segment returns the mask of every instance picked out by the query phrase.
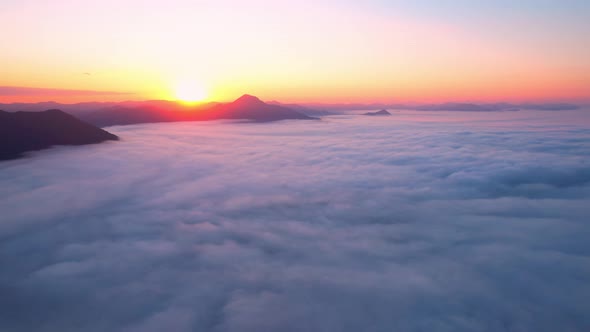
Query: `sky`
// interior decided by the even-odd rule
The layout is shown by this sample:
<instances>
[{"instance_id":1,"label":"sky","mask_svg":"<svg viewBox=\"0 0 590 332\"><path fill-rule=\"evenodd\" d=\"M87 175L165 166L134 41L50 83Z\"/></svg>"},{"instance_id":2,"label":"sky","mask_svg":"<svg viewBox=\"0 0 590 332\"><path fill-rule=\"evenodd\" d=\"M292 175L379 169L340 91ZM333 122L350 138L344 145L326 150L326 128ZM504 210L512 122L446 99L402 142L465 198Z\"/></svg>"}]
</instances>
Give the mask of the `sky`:
<instances>
[{"instance_id":1,"label":"sky","mask_svg":"<svg viewBox=\"0 0 590 332\"><path fill-rule=\"evenodd\" d=\"M255 123L217 121L147 124L106 128L122 140L96 145L52 148L21 159L0 163L0 294L0 331L29 331L148 332L167 331L256 332L287 331L357 332L590 331L590 229L588 225L590 210L590 113L582 110L552 112L524 111L516 112L398 112L383 118L350 115L325 117L322 121L290 121Z\"/></svg>"},{"instance_id":2,"label":"sky","mask_svg":"<svg viewBox=\"0 0 590 332\"><path fill-rule=\"evenodd\" d=\"M590 30L590 2L582 0L498 1L397 1L393 0L343 1L320 0L276 1L102 0L2 0L0 4L0 69L0 102L56 100L61 102L152 99L232 100L246 92L266 100L280 100L286 102L409 102L476 101L590 101L590 49L587 35Z\"/></svg>"}]
</instances>

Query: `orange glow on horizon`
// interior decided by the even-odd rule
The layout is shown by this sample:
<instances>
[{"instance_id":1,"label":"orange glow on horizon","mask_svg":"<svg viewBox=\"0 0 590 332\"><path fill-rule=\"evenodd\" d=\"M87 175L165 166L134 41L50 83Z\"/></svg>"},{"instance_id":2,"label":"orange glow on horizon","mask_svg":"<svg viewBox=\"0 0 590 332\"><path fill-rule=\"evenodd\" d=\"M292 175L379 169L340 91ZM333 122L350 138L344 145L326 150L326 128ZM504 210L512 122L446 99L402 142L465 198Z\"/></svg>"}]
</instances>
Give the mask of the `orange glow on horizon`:
<instances>
[{"instance_id":1,"label":"orange glow on horizon","mask_svg":"<svg viewBox=\"0 0 590 332\"><path fill-rule=\"evenodd\" d=\"M450 13L430 16L420 10L411 15L412 2L348 1L324 3L310 0L297 1L235 0L209 1L152 2L136 0L75 1L53 0L34 3L27 1L8 1L0 11L0 25L8 33L0 34L0 44L9 46L0 55L0 103L54 101L63 103L166 99L193 103L201 101L230 101L247 92L267 101L274 100L287 103L392 103L561 101L566 102L590 102L590 54L585 42L587 21L575 16L548 24L543 12L524 11L517 16L506 16L502 25L475 2L465 7L480 15L478 20L468 20ZM40 88L15 91L14 87ZM497 7L504 14L505 7Z\"/></svg>"}]
</instances>

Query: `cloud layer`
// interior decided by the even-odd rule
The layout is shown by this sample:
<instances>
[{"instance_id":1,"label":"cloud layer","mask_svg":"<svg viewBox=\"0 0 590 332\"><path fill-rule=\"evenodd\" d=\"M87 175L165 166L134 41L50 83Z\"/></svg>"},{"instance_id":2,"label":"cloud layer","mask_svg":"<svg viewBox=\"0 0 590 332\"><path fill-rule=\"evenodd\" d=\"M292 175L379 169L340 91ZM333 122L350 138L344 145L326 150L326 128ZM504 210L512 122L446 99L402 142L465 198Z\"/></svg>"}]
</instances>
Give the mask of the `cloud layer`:
<instances>
[{"instance_id":1,"label":"cloud layer","mask_svg":"<svg viewBox=\"0 0 590 332\"><path fill-rule=\"evenodd\" d=\"M222 122L155 124L108 128L123 141L89 147L57 148L35 154L33 158L0 163L0 295L0 330L15 331L555 331L582 331L590 329L590 225L590 127L585 113L526 113L460 114L397 113L388 119L338 115L316 122L286 122L259 124Z\"/></svg>"}]
</instances>

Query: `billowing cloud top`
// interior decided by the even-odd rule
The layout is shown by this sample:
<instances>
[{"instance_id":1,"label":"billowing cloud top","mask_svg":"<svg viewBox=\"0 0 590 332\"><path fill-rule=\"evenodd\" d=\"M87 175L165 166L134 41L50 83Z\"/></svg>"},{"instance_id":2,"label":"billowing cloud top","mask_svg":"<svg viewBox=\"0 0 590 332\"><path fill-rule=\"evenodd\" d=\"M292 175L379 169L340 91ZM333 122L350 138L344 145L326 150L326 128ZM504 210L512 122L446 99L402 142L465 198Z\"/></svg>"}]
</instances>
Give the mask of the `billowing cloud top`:
<instances>
[{"instance_id":1,"label":"billowing cloud top","mask_svg":"<svg viewBox=\"0 0 590 332\"><path fill-rule=\"evenodd\" d=\"M524 111L512 113L461 114L399 113L385 119L350 115L329 117L322 121L257 124L223 122L155 124L108 128L123 140L92 147L57 148L24 159L0 164L0 331L480 331L581 331L589 329L590 287L590 254L588 217L590 213L590 128L587 114L580 111L541 114Z\"/></svg>"}]
</instances>

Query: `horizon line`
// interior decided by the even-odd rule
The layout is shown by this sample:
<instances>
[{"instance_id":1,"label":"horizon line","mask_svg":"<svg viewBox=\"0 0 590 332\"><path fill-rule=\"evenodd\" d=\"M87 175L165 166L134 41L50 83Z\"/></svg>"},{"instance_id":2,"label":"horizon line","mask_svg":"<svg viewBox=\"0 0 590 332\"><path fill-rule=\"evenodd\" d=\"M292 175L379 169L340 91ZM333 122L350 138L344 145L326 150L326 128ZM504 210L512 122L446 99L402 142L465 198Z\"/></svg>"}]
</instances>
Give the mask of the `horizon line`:
<instances>
[{"instance_id":1,"label":"horizon line","mask_svg":"<svg viewBox=\"0 0 590 332\"><path fill-rule=\"evenodd\" d=\"M73 105L87 103L114 103L139 102L153 102L162 101L182 103L188 103L179 99L156 98L152 99L148 98L144 98L120 100L92 100L71 102L51 100L52 97L72 97L111 96L138 95L138 92L129 92L102 90L92 90L65 88L30 87L20 86L6 86L0 86L0 103L5 104L32 104L53 103L65 105ZM564 98L558 98L551 100L529 99L509 102L510 98L493 100L477 99L442 98L438 101L428 101L429 97L422 101L401 99L397 101L371 101L361 102L339 101L332 102L322 101L301 101L290 101L284 102L277 98L268 98L261 99L268 103L315 105L335 106L336 105L364 105L369 106L374 105L378 106L423 105L437 105L450 103L465 104L500 104L504 103L511 104L554 104L565 103L580 106L590 105L590 96L575 100ZM13 97L21 97L47 97L47 100L31 101L1 101L2 97ZM231 102L239 98L238 97L221 100L205 99L189 103L194 104L221 103ZM249 95L256 96L256 94L244 93L239 96Z\"/></svg>"}]
</instances>

